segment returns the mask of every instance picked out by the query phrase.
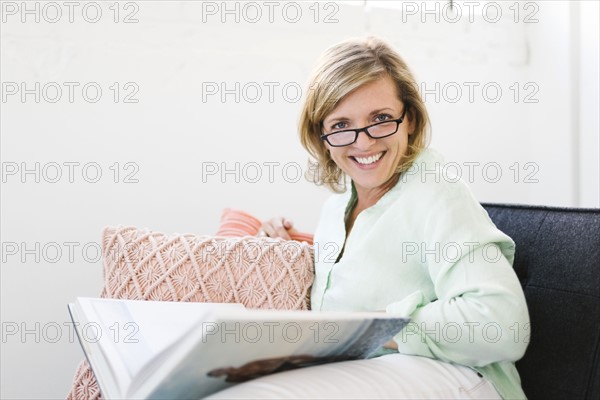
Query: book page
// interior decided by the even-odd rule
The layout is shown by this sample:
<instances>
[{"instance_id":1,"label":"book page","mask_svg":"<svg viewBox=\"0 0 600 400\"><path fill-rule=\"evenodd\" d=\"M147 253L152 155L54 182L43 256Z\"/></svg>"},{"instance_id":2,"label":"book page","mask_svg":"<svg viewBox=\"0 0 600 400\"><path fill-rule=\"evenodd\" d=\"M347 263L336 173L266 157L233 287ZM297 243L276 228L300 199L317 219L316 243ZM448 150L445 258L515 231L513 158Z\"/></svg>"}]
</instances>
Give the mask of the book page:
<instances>
[{"instance_id":1,"label":"book page","mask_svg":"<svg viewBox=\"0 0 600 400\"><path fill-rule=\"evenodd\" d=\"M187 303L81 298L77 301L86 314L87 321L97 327L91 331L96 336L88 338L89 344L97 343L101 354L121 393L128 393L131 384L143 368L149 364L168 348L173 346L184 335L196 326L211 310L232 309L245 309L242 304L202 303ZM106 366L97 366L104 370Z\"/></svg>"}]
</instances>

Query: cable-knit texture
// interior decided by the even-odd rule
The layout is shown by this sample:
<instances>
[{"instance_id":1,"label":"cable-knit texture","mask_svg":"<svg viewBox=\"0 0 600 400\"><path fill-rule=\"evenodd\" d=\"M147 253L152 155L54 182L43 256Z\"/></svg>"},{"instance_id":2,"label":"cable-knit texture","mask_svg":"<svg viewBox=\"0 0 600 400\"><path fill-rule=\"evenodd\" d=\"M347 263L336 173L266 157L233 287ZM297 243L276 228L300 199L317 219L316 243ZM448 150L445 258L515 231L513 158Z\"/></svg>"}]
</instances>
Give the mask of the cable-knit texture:
<instances>
[{"instance_id":1,"label":"cable-knit texture","mask_svg":"<svg viewBox=\"0 0 600 400\"><path fill-rule=\"evenodd\" d=\"M111 228L104 229L102 242L104 277L104 287L100 297L120 299L201 302L241 303L248 308L299 310L309 309L310 304L309 295L314 276L313 246L296 241L248 236L233 238L179 234L170 235L129 227ZM100 393L92 371L84 360L76 372L73 386L68 395L67 400L100 399Z\"/></svg>"}]
</instances>

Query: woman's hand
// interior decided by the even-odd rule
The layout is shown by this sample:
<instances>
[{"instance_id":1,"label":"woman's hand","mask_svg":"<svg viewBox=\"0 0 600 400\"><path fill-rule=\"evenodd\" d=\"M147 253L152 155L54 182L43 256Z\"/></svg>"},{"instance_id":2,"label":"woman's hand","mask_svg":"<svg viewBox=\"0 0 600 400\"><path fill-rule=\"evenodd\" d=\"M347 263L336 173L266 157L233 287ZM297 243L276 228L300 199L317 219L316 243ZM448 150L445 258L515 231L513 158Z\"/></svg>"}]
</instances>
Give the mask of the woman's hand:
<instances>
[{"instance_id":1,"label":"woman's hand","mask_svg":"<svg viewBox=\"0 0 600 400\"><path fill-rule=\"evenodd\" d=\"M293 229L293 224L291 220L281 217L277 217L263 223L259 231L258 236L267 236L273 238L282 238L286 240L291 240L290 233Z\"/></svg>"}]
</instances>

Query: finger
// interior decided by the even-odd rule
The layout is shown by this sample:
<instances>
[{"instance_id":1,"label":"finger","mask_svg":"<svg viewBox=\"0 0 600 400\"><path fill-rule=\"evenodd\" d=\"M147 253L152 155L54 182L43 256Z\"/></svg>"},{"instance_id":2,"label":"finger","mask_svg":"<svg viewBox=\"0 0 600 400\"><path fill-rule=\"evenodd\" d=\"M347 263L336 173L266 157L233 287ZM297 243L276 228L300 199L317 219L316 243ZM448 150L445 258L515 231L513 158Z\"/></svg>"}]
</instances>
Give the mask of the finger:
<instances>
[{"instance_id":1,"label":"finger","mask_svg":"<svg viewBox=\"0 0 600 400\"><path fill-rule=\"evenodd\" d=\"M286 219L282 217L277 217L263 223L259 231L260 236L268 236L274 238L281 238L285 240L291 240L288 230L292 225L292 221ZM264 235L260 232L266 233Z\"/></svg>"},{"instance_id":2,"label":"finger","mask_svg":"<svg viewBox=\"0 0 600 400\"><path fill-rule=\"evenodd\" d=\"M269 235L265 232L267 231L260 229L262 230L259 230L256 236L259 237L269 237Z\"/></svg>"},{"instance_id":3,"label":"finger","mask_svg":"<svg viewBox=\"0 0 600 400\"><path fill-rule=\"evenodd\" d=\"M268 237L275 238L280 237L280 233L281 227L280 223L276 220L271 220L269 221L264 223L259 231L259 236L264 237Z\"/></svg>"},{"instance_id":4,"label":"finger","mask_svg":"<svg viewBox=\"0 0 600 400\"><path fill-rule=\"evenodd\" d=\"M257 234L258 237L270 237L275 230L271 225L271 224L267 222L268 223L263 223L263 224L260 228Z\"/></svg>"},{"instance_id":5,"label":"finger","mask_svg":"<svg viewBox=\"0 0 600 400\"><path fill-rule=\"evenodd\" d=\"M286 240L291 240L291 238L285 226L285 220L286 219L282 218L275 224L274 225L275 231L274 233L276 237L280 237Z\"/></svg>"},{"instance_id":6,"label":"finger","mask_svg":"<svg viewBox=\"0 0 600 400\"><path fill-rule=\"evenodd\" d=\"M282 226L278 228L277 228L273 237L279 237L285 240L291 240L291 238L287 230Z\"/></svg>"}]
</instances>

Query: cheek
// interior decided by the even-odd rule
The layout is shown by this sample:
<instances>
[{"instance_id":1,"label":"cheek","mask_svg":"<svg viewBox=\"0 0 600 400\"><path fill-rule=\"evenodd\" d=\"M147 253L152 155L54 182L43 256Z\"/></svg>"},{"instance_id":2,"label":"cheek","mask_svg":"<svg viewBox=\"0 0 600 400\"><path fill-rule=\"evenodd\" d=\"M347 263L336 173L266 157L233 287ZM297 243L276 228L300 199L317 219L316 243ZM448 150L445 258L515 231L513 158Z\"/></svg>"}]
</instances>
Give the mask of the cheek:
<instances>
[{"instance_id":1,"label":"cheek","mask_svg":"<svg viewBox=\"0 0 600 400\"><path fill-rule=\"evenodd\" d=\"M403 152L407 145L408 141L408 136L405 132L404 134L398 135L394 135L392 141L391 139L388 143L388 147L394 151L395 152Z\"/></svg>"},{"instance_id":2,"label":"cheek","mask_svg":"<svg viewBox=\"0 0 600 400\"><path fill-rule=\"evenodd\" d=\"M330 150L330 155L333 160L339 165L340 161L344 160L345 157L343 151L338 150L334 148Z\"/></svg>"},{"instance_id":3,"label":"cheek","mask_svg":"<svg viewBox=\"0 0 600 400\"><path fill-rule=\"evenodd\" d=\"M401 158L403 157L407 150L408 144L408 135L404 135L406 136L401 136L397 138L394 142L389 144L390 149L393 156L389 159L393 163L398 163Z\"/></svg>"}]
</instances>

